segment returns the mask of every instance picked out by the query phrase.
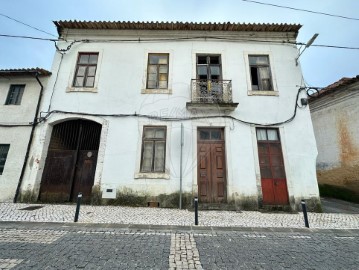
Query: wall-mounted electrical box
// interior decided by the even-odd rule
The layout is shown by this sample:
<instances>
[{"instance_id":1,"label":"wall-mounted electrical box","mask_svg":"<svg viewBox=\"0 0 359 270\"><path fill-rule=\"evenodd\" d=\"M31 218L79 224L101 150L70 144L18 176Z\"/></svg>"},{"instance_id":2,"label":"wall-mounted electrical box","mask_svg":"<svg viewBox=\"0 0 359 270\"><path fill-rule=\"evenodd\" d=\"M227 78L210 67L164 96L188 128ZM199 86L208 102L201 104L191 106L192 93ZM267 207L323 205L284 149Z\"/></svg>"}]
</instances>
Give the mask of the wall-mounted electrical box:
<instances>
[{"instance_id":1,"label":"wall-mounted electrical box","mask_svg":"<svg viewBox=\"0 0 359 270\"><path fill-rule=\"evenodd\" d=\"M105 199L116 199L116 188L114 187L106 186L108 187L104 187L102 193L102 198Z\"/></svg>"}]
</instances>

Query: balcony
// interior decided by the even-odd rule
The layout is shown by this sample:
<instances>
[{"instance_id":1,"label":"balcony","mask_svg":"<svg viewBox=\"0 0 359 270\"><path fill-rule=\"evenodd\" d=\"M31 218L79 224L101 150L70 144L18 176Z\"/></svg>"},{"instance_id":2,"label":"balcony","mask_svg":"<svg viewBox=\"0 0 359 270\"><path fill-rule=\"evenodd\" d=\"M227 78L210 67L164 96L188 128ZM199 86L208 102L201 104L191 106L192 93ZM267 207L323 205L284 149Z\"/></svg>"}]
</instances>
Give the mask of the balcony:
<instances>
[{"instance_id":1,"label":"balcony","mask_svg":"<svg viewBox=\"0 0 359 270\"><path fill-rule=\"evenodd\" d=\"M191 102L187 102L186 106L188 110L195 109L210 109L208 110L218 109L226 111L233 111L238 105L238 103L233 103L232 98L232 84L231 80L202 80L192 79L191 82Z\"/></svg>"}]
</instances>

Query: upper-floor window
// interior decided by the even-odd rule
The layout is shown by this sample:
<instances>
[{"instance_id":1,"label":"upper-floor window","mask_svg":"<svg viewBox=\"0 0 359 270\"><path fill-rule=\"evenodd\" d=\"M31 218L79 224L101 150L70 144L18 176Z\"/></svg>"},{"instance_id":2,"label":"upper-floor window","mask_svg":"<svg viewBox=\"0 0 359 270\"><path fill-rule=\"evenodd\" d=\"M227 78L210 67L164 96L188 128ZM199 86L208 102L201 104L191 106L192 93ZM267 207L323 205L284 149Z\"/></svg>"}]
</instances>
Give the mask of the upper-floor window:
<instances>
[{"instance_id":1,"label":"upper-floor window","mask_svg":"<svg viewBox=\"0 0 359 270\"><path fill-rule=\"evenodd\" d=\"M268 55L249 55L249 62L251 79L252 89L253 91L260 90L265 91L269 91L273 90L271 75L270 68L269 59Z\"/></svg>"},{"instance_id":2,"label":"upper-floor window","mask_svg":"<svg viewBox=\"0 0 359 270\"><path fill-rule=\"evenodd\" d=\"M5 164L7 157L10 145L8 144L0 144L0 176L3 173Z\"/></svg>"},{"instance_id":3,"label":"upper-floor window","mask_svg":"<svg viewBox=\"0 0 359 270\"><path fill-rule=\"evenodd\" d=\"M148 55L147 78L147 83L146 88L149 89L167 89L168 87L168 81L169 59L169 54L160 54L150 53Z\"/></svg>"},{"instance_id":4,"label":"upper-floor window","mask_svg":"<svg viewBox=\"0 0 359 270\"><path fill-rule=\"evenodd\" d=\"M143 130L142 146L141 165L141 172L165 172L165 164L166 142L166 126L145 126Z\"/></svg>"},{"instance_id":5,"label":"upper-floor window","mask_svg":"<svg viewBox=\"0 0 359 270\"><path fill-rule=\"evenodd\" d=\"M96 71L97 67L98 57L98 53L79 53L76 68L73 84L74 87L94 87Z\"/></svg>"},{"instance_id":6,"label":"upper-floor window","mask_svg":"<svg viewBox=\"0 0 359 270\"><path fill-rule=\"evenodd\" d=\"M204 55L200 54L202 55L197 55L196 72L197 78L195 79L204 80L221 80L222 75L221 64L221 59L220 55Z\"/></svg>"},{"instance_id":7,"label":"upper-floor window","mask_svg":"<svg viewBox=\"0 0 359 270\"><path fill-rule=\"evenodd\" d=\"M21 103L22 96L25 88L25 85L11 85L9 90L8 95L6 100L5 105L20 105Z\"/></svg>"}]
</instances>

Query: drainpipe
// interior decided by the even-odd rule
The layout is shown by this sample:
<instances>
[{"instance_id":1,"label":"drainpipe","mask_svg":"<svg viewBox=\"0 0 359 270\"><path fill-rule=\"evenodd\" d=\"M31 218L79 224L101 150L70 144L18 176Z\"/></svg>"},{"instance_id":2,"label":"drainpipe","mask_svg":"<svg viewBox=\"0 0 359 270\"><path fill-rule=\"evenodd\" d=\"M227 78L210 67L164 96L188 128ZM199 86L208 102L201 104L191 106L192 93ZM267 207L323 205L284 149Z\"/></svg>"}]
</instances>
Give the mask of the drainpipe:
<instances>
[{"instance_id":1,"label":"drainpipe","mask_svg":"<svg viewBox=\"0 0 359 270\"><path fill-rule=\"evenodd\" d=\"M181 123L181 140L180 157L180 194L179 205L179 209L182 209L182 168L183 147L184 142L183 129L183 123Z\"/></svg>"},{"instance_id":2,"label":"drainpipe","mask_svg":"<svg viewBox=\"0 0 359 270\"><path fill-rule=\"evenodd\" d=\"M41 98L42 98L43 90L44 89L43 85L39 79L39 77L38 79L39 74L37 71L35 74L35 78L41 87L37 105L36 110L34 117L34 119L32 123L32 127L30 136L23 165L22 168L19 180L15 194L13 202L16 203L19 195L20 189L23 179L27 162L29 157L30 148L33 140L34 131L36 126L37 118L38 113L39 113Z\"/></svg>"}]
</instances>

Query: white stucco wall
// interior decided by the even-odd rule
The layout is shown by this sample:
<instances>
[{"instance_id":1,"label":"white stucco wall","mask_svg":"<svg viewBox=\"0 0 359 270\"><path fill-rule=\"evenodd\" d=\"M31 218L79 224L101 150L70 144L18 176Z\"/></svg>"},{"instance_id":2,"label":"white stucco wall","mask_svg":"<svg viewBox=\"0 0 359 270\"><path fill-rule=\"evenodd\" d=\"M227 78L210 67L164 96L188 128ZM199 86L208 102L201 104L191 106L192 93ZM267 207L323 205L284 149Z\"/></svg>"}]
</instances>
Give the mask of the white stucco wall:
<instances>
[{"instance_id":1,"label":"white stucco wall","mask_svg":"<svg viewBox=\"0 0 359 270\"><path fill-rule=\"evenodd\" d=\"M285 121L293 115L295 100L299 86L302 82L300 66L296 66L295 61L298 52L295 46L270 43L242 42L219 42L198 40L182 42L141 42L133 43L117 42L77 43L62 57L56 53L53 64L52 73L56 74L60 66L59 74L50 79L41 109L46 112L52 94L51 110L57 110L97 114L147 114L168 117L192 116L185 106L191 99L191 80L196 75L196 53L221 54L223 80L232 80L233 102L239 102L237 110L226 114L245 121L264 124ZM115 186L120 189L126 187L138 191L153 194L170 193L179 191L180 142L180 122L161 122L142 118L97 116L108 123L104 146L102 165L97 167L95 183L99 183L102 187ZM255 132L256 125L249 125L226 119L218 118L188 121L182 121L184 125L184 148L183 187L185 192L193 192L197 187L197 177L196 156L197 146L196 131L199 126L225 127L225 136L227 171L227 197L236 196L258 197L260 192L258 182L260 177ZM293 202L305 197L318 197L315 170L316 147L308 107L297 110L297 115L293 122L279 125L287 176L289 195ZM167 145L166 172L169 176L162 179L139 179L136 175L139 171L142 127L149 124L167 125ZM248 63L248 54L269 54L274 90L278 92L277 96L263 96L249 95L250 85L250 77ZM148 53L169 53L169 84L170 94L140 94L146 84L146 73ZM44 125L38 128L31 156L40 161L37 168L28 169L22 189L38 189L47 152L46 143L50 139L52 123L70 116L63 114L53 114ZM71 92L78 52L99 52L99 57L94 92ZM97 37L87 35L75 38L92 38ZM92 118L73 114L71 117ZM215 109L211 114L221 113ZM107 36L114 39L119 36Z\"/></svg>"},{"instance_id":2,"label":"white stucco wall","mask_svg":"<svg viewBox=\"0 0 359 270\"><path fill-rule=\"evenodd\" d=\"M27 124L33 121L40 91L40 86L35 78L27 77L12 77L4 78L0 78L0 124ZM3 173L0 176L0 202L12 201L14 198L25 157L31 131L31 126L26 126L24 127L0 127L0 144L10 144L9 150ZM6 100L11 84L24 84L25 88L20 105L5 105ZM41 78L39 79L45 83L46 79Z\"/></svg>"}]
</instances>

